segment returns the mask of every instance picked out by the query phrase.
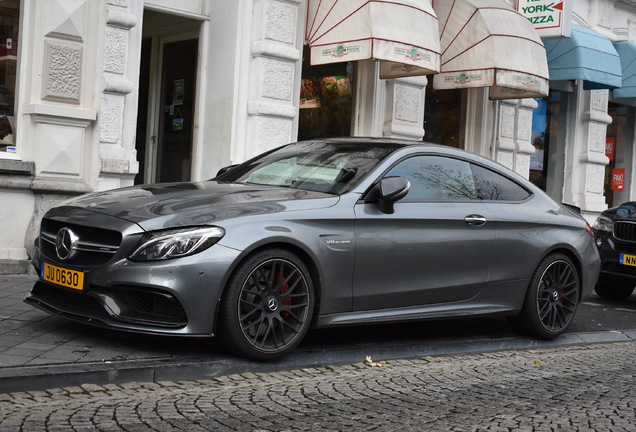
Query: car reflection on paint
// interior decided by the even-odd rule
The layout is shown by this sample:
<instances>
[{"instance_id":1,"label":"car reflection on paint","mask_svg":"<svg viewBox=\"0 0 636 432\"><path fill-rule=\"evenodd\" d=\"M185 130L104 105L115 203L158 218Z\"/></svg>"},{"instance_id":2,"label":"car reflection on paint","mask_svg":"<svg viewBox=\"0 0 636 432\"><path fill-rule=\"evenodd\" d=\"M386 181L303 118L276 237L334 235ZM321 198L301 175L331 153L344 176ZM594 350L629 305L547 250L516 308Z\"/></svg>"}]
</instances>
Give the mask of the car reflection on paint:
<instances>
[{"instance_id":1,"label":"car reflection on paint","mask_svg":"<svg viewBox=\"0 0 636 432\"><path fill-rule=\"evenodd\" d=\"M599 249L602 263L600 276L594 290L598 295L605 298L617 300L625 300L632 294L636 285L636 202L627 202L609 209L601 213L595 222L593 227L595 232L597 245Z\"/></svg>"},{"instance_id":2,"label":"car reflection on paint","mask_svg":"<svg viewBox=\"0 0 636 432\"><path fill-rule=\"evenodd\" d=\"M577 214L555 202L524 178L489 160L456 149L410 141L348 138L316 140L289 144L227 169L210 181L136 186L82 196L49 210L42 220L39 247L33 261L41 276L25 301L50 313L97 326L151 334L217 336L239 354L259 360L272 359L289 352L299 343L309 328L469 316L507 316L514 327L525 334L550 339L568 329L580 300L591 293L601 266L590 226Z\"/></svg>"}]
</instances>

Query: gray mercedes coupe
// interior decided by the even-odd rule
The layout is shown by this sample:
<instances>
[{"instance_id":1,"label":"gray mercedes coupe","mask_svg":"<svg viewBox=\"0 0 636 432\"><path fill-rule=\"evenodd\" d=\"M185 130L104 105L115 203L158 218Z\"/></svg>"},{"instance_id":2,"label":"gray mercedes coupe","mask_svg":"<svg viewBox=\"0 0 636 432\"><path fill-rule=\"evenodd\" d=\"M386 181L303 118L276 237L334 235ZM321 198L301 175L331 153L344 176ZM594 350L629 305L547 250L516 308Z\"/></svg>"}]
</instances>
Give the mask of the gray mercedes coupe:
<instances>
[{"instance_id":1,"label":"gray mercedes coupe","mask_svg":"<svg viewBox=\"0 0 636 432\"><path fill-rule=\"evenodd\" d=\"M150 334L218 336L235 352L256 360L271 360L295 348L309 328L469 316L507 316L514 329L534 337L551 339L568 329L581 299L591 294L599 274L600 262L591 227L573 210L555 202L524 178L490 160L456 149L411 141L365 138L319 139L289 144L222 171L216 178L204 182L143 185L80 196L48 211L42 220L40 237L33 262L40 276L25 301L50 313L92 325Z\"/></svg>"}]
</instances>

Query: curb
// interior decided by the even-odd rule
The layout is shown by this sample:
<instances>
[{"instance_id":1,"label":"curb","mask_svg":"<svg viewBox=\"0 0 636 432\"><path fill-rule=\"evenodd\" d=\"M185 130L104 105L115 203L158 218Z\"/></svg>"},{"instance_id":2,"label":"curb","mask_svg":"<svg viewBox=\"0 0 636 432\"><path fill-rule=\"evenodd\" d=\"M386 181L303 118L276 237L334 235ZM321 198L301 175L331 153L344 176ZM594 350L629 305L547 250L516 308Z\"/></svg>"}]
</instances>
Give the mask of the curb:
<instances>
[{"instance_id":1,"label":"curb","mask_svg":"<svg viewBox=\"0 0 636 432\"><path fill-rule=\"evenodd\" d=\"M378 346L331 347L324 350L298 350L275 362L263 363L229 357L205 358L201 357L179 360L170 359L68 364L63 365L18 367L0 369L0 393L39 391L47 389L80 386L86 384L100 385L139 382L186 381L211 379L232 374L277 372L310 367L322 367L363 362L367 355L375 359L405 359L432 356L443 356L512 350L553 348L561 346L584 345L636 341L636 329L630 330L565 334L554 340L546 341L526 338L478 339L463 341L438 341L426 343L406 343Z\"/></svg>"}]
</instances>

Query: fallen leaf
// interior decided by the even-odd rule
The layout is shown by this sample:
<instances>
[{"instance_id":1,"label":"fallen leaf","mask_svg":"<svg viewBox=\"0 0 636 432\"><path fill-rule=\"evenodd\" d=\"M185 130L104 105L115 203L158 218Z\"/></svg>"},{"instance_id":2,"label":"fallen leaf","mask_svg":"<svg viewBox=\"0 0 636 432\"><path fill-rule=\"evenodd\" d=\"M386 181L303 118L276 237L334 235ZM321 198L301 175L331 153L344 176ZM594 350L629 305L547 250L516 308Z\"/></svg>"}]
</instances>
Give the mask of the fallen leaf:
<instances>
[{"instance_id":1,"label":"fallen leaf","mask_svg":"<svg viewBox=\"0 0 636 432\"><path fill-rule=\"evenodd\" d=\"M372 367L380 367L383 365L387 364L387 362L386 361L374 362L371 357L372 356L366 356L365 359L365 364Z\"/></svg>"}]
</instances>

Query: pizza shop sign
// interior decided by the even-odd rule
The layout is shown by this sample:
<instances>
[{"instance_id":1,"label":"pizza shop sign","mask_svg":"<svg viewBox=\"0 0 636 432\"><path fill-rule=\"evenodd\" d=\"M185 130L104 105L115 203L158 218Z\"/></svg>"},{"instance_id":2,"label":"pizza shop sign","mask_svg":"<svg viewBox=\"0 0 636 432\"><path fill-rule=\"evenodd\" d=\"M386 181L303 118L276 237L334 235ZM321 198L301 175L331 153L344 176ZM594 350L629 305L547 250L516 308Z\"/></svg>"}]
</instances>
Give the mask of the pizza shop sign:
<instances>
[{"instance_id":1,"label":"pizza shop sign","mask_svg":"<svg viewBox=\"0 0 636 432\"><path fill-rule=\"evenodd\" d=\"M569 37L571 32L571 11L572 7L571 0L518 0L517 7L517 11L530 20L540 37L550 38L551 37Z\"/></svg>"}]
</instances>

